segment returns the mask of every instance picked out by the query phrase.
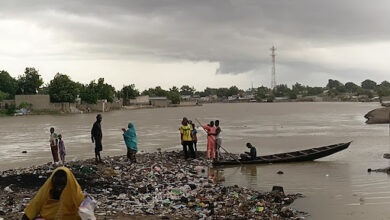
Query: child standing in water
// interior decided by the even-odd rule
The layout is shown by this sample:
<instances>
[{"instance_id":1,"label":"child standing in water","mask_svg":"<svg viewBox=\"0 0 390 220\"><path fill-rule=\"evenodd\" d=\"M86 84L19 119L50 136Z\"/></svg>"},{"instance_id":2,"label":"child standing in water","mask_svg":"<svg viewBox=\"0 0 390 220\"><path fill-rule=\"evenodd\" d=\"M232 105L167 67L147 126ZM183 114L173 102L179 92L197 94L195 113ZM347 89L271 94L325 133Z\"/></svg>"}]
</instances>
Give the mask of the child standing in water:
<instances>
[{"instance_id":1,"label":"child standing in water","mask_svg":"<svg viewBox=\"0 0 390 220\"><path fill-rule=\"evenodd\" d=\"M60 158L62 162L63 165L65 162L65 157L66 153L64 143L62 139L62 135L60 134L58 135L59 143L59 150Z\"/></svg>"},{"instance_id":2,"label":"child standing in water","mask_svg":"<svg viewBox=\"0 0 390 220\"><path fill-rule=\"evenodd\" d=\"M193 144L195 152L197 152L197 131L194 123L191 123L192 128L193 130L192 129L193 140Z\"/></svg>"}]
</instances>

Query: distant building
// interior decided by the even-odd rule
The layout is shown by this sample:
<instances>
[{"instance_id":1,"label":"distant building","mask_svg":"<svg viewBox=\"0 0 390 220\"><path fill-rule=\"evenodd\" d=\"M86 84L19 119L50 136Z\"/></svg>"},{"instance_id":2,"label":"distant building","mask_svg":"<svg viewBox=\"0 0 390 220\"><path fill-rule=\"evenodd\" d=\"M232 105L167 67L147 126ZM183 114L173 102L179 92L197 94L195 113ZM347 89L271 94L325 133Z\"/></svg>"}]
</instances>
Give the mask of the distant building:
<instances>
[{"instance_id":1,"label":"distant building","mask_svg":"<svg viewBox=\"0 0 390 220\"><path fill-rule=\"evenodd\" d=\"M191 95L181 95L181 99L184 100L191 100L192 99Z\"/></svg>"},{"instance_id":2,"label":"distant building","mask_svg":"<svg viewBox=\"0 0 390 220\"><path fill-rule=\"evenodd\" d=\"M323 98L318 96L308 96L302 97L302 96L298 98L297 97L297 101L306 102L322 102L323 100Z\"/></svg>"},{"instance_id":3,"label":"distant building","mask_svg":"<svg viewBox=\"0 0 390 220\"><path fill-rule=\"evenodd\" d=\"M149 104L155 107L168 107L169 101L167 98L168 97L150 97L149 100Z\"/></svg>"},{"instance_id":4,"label":"distant building","mask_svg":"<svg viewBox=\"0 0 390 220\"><path fill-rule=\"evenodd\" d=\"M210 97L200 97L200 101L203 102L210 102Z\"/></svg>"},{"instance_id":5,"label":"distant building","mask_svg":"<svg viewBox=\"0 0 390 220\"><path fill-rule=\"evenodd\" d=\"M232 95L234 96L229 96L228 99L229 102L233 102L238 100L239 98L239 96L237 95Z\"/></svg>"},{"instance_id":6,"label":"distant building","mask_svg":"<svg viewBox=\"0 0 390 220\"><path fill-rule=\"evenodd\" d=\"M275 100L273 101L278 102L286 102L290 101L290 98L288 97L275 97Z\"/></svg>"},{"instance_id":7,"label":"distant building","mask_svg":"<svg viewBox=\"0 0 390 220\"><path fill-rule=\"evenodd\" d=\"M139 96L134 99L130 99L130 104L133 105L147 105L151 104L149 102L149 96L147 95L143 96Z\"/></svg>"},{"instance_id":8,"label":"distant building","mask_svg":"<svg viewBox=\"0 0 390 220\"><path fill-rule=\"evenodd\" d=\"M15 105L18 106L22 103L26 103L31 104L33 110L42 110L55 111L72 113L87 112L95 111L100 112L106 112L115 109L121 109L123 102L123 100L116 100L112 103L106 101L106 99L98 100L96 104L78 103L71 103L67 102L55 103L50 102L50 95L42 95L39 94L35 95L15 95Z\"/></svg>"}]
</instances>

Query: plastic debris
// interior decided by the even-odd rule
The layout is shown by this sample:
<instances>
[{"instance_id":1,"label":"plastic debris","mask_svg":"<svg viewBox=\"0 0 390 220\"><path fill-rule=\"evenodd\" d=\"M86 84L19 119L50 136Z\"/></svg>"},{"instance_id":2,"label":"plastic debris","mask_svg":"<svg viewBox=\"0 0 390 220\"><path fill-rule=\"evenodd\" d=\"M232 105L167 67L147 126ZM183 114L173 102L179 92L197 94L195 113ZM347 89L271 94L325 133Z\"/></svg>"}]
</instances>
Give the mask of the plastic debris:
<instances>
[{"instance_id":1,"label":"plastic debris","mask_svg":"<svg viewBox=\"0 0 390 220\"><path fill-rule=\"evenodd\" d=\"M105 164L95 164L94 159L82 161L71 161L66 164L72 171L83 190L97 200L94 209L95 216L99 218L110 217L142 216L151 215L159 216L163 219L264 219L288 218L295 219L300 213L293 209L281 209L292 202L300 195L285 195L279 192L261 192L237 186L224 186L220 183L211 181L201 172L208 172L208 163L203 152L198 152L199 159L189 161L183 159L183 155L177 152L142 153L137 156L137 163L129 164L125 156L108 157L104 158ZM0 217L7 219L20 219L20 214L46 180L57 166L51 163L43 165L20 169L14 169L0 172L0 176L5 179L0 182L0 210L4 210L4 216L0 211Z\"/></svg>"},{"instance_id":2,"label":"plastic debris","mask_svg":"<svg viewBox=\"0 0 390 220\"><path fill-rule=\"evenodd\" d=\"M256 208L257 213L258 212L262 212L264 209L264 207L258 206Z\"/></svg>"},{"instance_id":3,"label":"plastic debris","mask_svg":"<svg viewBox=\"0 0 390 220\"><path fill-rule=\"evenodd\" d=\"M4 188L4 192L5 191L9 193L12 193L14 191L8 186Z\"/></svg>"},{"instance_id":4,"label":"plastic debris","mask_svg":"<svg viewBox=\"0 0 390 220\"><path fill-rule=\"evenodd\" d=\"M88 196L87 196L81 204L79 208L79 209L78 213L82 220L96 220L96 218L94 214L94 210L96 205L96 203L93 199Z\"/></svg>"}]
</instances>

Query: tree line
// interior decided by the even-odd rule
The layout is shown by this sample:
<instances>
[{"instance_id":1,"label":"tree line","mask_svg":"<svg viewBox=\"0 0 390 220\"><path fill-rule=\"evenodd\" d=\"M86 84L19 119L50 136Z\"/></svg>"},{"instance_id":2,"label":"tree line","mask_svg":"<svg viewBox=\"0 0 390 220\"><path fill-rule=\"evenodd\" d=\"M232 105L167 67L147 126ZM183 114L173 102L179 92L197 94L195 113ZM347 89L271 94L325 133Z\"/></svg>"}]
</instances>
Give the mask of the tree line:
<instances>
[{"instance_id":1,"label":"tree line","mask_svg":"<svg viewBox=\"0 0 390 220\"><path fill-rule=\"evenodd\" d=\"M20 75L16 78L12 77L8 72L4 70L0 71L0 101L6 99L14 99L15 95L22 94L49 94L51 102L66 102L75 103L78 97L84 102L91 104L97 103L98 100L106 99L109 102L113 102L115 98L123 98L124 102L126 103L140 95L148 95L151 97L159 96L168 98L174 104L180 103L182 96L199 97L216 96L220 98L226 98L230 96L238 96L253 95L256 100L261 101L265 100L272 101L276 97L287 97L291 99L295 99L299 96L316 96L326 93L327 96L334 97L344 94L359 95L365 95L370 98L376 95L380 97L385 96L390 96L390 84L387 80L378 84L374 81L369 79L365 80L359 85L352 82L342 83L337 80L329 79L326 87L316 87L306 86L296 82L291 88L284 84L278 85L273 89L263 86L253 89L242 90L236 86L232 86L228 88L212 88L208 87L202 91L196 91L195 88L188 85L184 85L179 88L175 86L166 90L159 86L147 89L141 92L132 84L124 86L121 90L117 90L111 85L105 82L103 77L92 81L88 85L73 81L67 74L57 73L51 81L45 85L41 76L38 70L32 67L27 67L22 75Z\"/></svg>"},{"instance_id":2,"label":"tree line","mask_svg":"<svg viewBox=\"0 0 390 220\"><path fill-rule=\"evenodd\" d=\"M101 78L94 80L87 84L83 84L72 80L67 74L57 73L51 81L45 85L41 76L38 70L32 67L27 67L22 75L20 75L16 78L12 77L8 72L4 70L0 71L0 101L7 99L14 99L15 95L46 94L50 95L51 102L67 102L74 103L78 97L84 102L91 104L97 103L98 100L106 99L109 102L113 102L115 98L123 98L124 102L128 103L130 99L133 99L140 95L148 95L151 97L158 97L156 96L166 97L174 104L180 103L181 96L190 96L197 95L202 96L217 95L220 97L225 97L238 94L240 90L235 86L228 88L218 88L220 89L207 88L201 92L197 92L194 88L184 84L180 89L175 86L167 90L165 90L159 86L145 90L141 92L136 88L134 84L125 85L121 90L116 90L112 85L105 83L104 78Z\"/></svg>"},{"instance_id":3,"label":"tree line","mask_svg":"<svg viewBox=\"0 0 390 220\"><path fill-rule=\"evenodd\" d=\"M373 98L375 96L382 97L386 96L390 96L390 84L388 81L384 81L379 84L372 80L368 79L364 80L360 85L358 85L352 82L348 82L344 84L337 80L329 79L327 85L324 87L315 87L305 86L299 83L296 83L290 88L285 84L278 85L272 90L269 88L262 86L256 89L255 93L255 97L258 101L266 99L271 102L275 97L287 97L291 99L295 99L299 96L303 97L312 96L318 96L320 95L332 97L338 97L344 95L357 96L364 95L369 98Z\"/></svg>"}]
</instances>

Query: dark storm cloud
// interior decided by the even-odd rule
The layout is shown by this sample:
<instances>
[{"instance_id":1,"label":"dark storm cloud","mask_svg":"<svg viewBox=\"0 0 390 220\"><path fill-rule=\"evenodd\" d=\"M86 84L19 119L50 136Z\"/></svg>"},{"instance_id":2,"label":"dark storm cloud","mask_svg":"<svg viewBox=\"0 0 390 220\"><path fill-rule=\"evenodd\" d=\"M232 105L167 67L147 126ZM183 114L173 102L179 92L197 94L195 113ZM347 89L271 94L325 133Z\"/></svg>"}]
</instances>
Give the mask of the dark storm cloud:
<instances>
[{"instance_id":1,"label":"dark storm cloud","mask_svg":"<svg viewBox=\"0 0 390 220\"><path fill-rule=\"evenodd\" d=\"M311 60L292 55L283 57L283 53L313 47L335 47L352 44L387 41L390 36L388 25L390 4L387 0L370 1L360 0L271 0L212 0L208 1L198 0L164 0L112 1L101 0L81 1L11 1L1 1L0 18L33 22L40 27L57 32L63 37L58 40L71 41L82 45L83 53L93 57L102 57L116 59L126 59L136 57L151 57L170 60L210 61L220 63L217 73L228 73L233 74L247 72L262 68L270 62L270 48L274 43L278 48L285 65L304 71L334 71L334 67L324 66L317 56Z\"/></svg>"}]
</instances>

